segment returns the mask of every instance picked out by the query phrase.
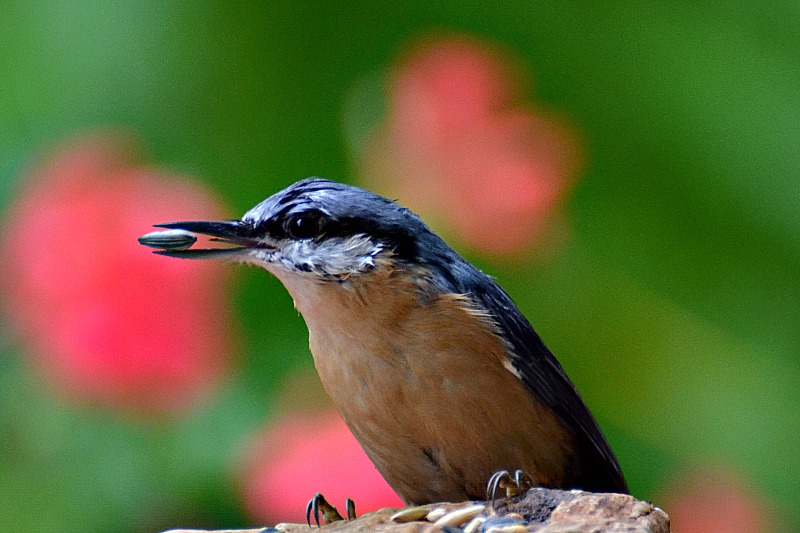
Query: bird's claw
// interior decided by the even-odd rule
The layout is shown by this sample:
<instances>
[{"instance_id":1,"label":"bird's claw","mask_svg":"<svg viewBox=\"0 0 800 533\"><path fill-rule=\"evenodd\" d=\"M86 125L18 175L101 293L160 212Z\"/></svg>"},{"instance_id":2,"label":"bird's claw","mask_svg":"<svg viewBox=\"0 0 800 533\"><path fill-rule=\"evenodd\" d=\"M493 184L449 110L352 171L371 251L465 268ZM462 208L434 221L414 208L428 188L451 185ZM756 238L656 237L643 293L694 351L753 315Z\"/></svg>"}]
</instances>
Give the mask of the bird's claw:
<instances>
[{"instance_id":1,"label":"bird's claw","mask_svg":"<svg viewBox=\"0 0 800 533\"><path fill-rule=\"evenodd\" d=\"M490 506L494 509L494 504L497 497L497 493L499 489L504 489L506 498L514 497L522 493L532 486L532 480L521 470L516 470L513 476L506 470L502 470L497 472L491 476L487 485L486 496L486 500L490 502Z\"/></svg>"},{"instance_id":2,"label":"bird's claw","mask_svg":"<svg viewBox=\"0 0 800 533\"><path fill-rule=\"evenodd\" d=\"M327 524L344 519L337 509L327 501L321 493L317 493L308 503L306 509L306 517L307 523L311 528L311 517L313 512L314 519L318 527L321 527L320 516L321 514L323 521ZM345 503L347 515L347 519L351 520L356 518L356 514L354 501L350 498L346 498Z\"/></svg>"},{"instance_id":3,"label":"bird's claw","mask_svg":"<svg viewBox=\"0 0 800 533\"><path fill-rule=\"evenodd\" d=\"M347 514L347 520L354 520L356 517L356 512L354 500L349 497L345 499L345 503Z\"/></svg>"}]
</instances>

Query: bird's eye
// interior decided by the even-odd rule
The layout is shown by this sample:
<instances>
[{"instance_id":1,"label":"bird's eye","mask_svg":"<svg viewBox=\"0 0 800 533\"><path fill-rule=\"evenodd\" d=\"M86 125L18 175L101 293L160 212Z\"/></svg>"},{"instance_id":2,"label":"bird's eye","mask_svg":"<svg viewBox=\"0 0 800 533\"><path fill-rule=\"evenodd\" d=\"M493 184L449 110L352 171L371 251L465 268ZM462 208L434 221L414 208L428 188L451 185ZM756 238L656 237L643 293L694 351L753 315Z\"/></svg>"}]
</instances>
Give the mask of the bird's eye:
<instances>
[{"instance_id":1,"label":"bird's eye","mask_svg":"<svg viewBox=\"0 0 800 533\"><path fill-rule=\"evenodd\" d=\"M288 220L286 226L286 230L289 236L295 239L308 239L316 237L321 233L322 225L322 218L320 214L311 212L295 215Z\"/></svg>"}]
</instances>

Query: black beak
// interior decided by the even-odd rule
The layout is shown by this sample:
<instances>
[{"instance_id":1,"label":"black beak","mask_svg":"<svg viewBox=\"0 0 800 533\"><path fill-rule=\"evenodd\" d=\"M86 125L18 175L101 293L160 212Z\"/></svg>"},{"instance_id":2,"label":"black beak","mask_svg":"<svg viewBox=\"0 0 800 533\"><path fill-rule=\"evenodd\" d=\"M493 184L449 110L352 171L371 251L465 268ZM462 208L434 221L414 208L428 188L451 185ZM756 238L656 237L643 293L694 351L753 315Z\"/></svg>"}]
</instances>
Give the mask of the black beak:
<instances>
[{"instance_id":1,"label":"black beak","mask_svg":"<svg viewBox=\"0 0 800 533\"><path fill-rule=\"evenodd\" d=\"M187 259L217 259L241 257L244 251L257 247L265 247L262 242L255 238L256 228L251 224L235 220L230 221L193 221L158 224L153 226L171 231L152 233L139 238L139 242L143 245L162 249L154 251L155 254ZM193 234L210 236L211 240L232 246L209 248L191 249L190 247L196 240Z\"/></svg>"}]
</instances>

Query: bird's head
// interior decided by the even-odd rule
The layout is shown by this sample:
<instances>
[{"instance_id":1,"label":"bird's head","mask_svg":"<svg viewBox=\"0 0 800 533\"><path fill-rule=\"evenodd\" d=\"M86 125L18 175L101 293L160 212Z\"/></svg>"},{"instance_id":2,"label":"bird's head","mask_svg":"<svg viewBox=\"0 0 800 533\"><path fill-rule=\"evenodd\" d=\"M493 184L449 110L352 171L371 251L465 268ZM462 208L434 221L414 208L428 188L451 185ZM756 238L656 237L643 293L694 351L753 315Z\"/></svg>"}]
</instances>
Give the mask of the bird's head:
<instances>
[{"instance_id":1,"label":"bird's head","mask_svg":"<svg viewBox=\"0 0 800 533\"><path fill-rule=\"evenodd\" d=\"M325 282L344 282L378 270L427 262L426 257L450 253L450 248L430 230L415 214L392 201L361 188L317 178L310 178L298 182L271 196L248 211L241 220L176 222L156 225L169 230L180 230L208 236L226 245L225 247L195 249L174 249L158 239L141 238L142 244L164 248L156 253L185 259L231 259L256 264L265 268L284 281L287 275L297 275L306 280Z\"/></svg>"}]
</instances>

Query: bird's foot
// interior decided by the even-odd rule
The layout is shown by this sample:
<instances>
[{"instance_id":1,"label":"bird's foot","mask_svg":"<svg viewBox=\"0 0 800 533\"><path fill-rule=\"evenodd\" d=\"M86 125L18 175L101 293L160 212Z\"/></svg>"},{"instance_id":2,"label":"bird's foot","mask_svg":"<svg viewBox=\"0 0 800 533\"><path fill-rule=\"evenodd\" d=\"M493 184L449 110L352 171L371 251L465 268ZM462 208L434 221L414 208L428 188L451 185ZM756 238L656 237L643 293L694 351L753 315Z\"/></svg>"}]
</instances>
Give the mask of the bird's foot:
<instances>
[{"instance_id":1,"label":"bird's foot","mask_svg":"<svg viewBox=\"0 0 800 533\"><path fill-rule=\"evenodd\" d=\"M490 502L490 506L494 509L494 504L497 497L498 490L505 489L505 496L509 498L514 497L524 492L533 485L529 476L521 470L516 470L513 476L506 470L502 470L497 472L491 476L487 484L486 496L486 500Z\"/></svg>"},{"instance_id":2,"label":"bird's foot","mask_svg":"<svg viewBox=\"0 0 800 533\"><path fill-rule=\"evenodd\" d=\"M321 527L320 514L326 525L344 519L337 509L327 501L321 493L317 493L309 502L306 508L306 517L309 527L311 527L311 519L312 513L318 527ZM355 504L351 498L346 498L345 503L347 514L347 519L351 520L356 518Z\"/></svg>"}]
</instances>

